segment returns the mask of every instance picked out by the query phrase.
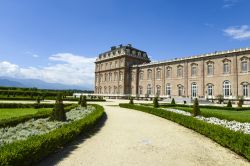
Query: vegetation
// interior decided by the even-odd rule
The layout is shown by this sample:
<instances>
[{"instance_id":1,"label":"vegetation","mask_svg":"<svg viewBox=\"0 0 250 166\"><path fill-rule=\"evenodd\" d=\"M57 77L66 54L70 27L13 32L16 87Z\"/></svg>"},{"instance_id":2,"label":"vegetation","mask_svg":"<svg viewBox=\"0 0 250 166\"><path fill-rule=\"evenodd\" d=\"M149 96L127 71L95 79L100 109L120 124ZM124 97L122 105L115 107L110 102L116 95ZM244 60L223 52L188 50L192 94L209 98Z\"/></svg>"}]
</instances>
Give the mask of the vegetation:
<instances>
[{"instance_id":1,"label":"vegetation","mask_svg":"<svg viewBox=\"0 0 250 166\"><path fill-rule=\"evenodd\" d=\"M53 120L60 121L66 121L66 116L63 103L62 96L59 94L56 101L55 106L51 115L51 119Z\"/></svg>"},{"instance_id":2,"label":"vegetation","mask_svg":"<svg viewBox=\"0 0 250 166\"><path fill-rule=\"evenodd\" d=\"M243 97L239 97L238 107L241 108L242 108L242 107L244 103L244 98Z\"/></svg>"},{"instance_id":3,"label":"vegetation","mask_svg":"<svg viewBox=\"0 0 250 166\"><path fill-rule=\"evenodd\" d=\"M201 114L199 106L199 103L197 98L196 97L194 101L192 114L193 116L197 116Z\"/></svg>"},{"instance_id":4,"label":"vegetation","mask_svg":"<svg viewBox=\"0 0 250 166\"><path fill-rule=\"evenodd\" d=\"M129 100L129 104L134 104L133 97L130 97Z\"/></svg>"},{"instance_id":5,"label":"vegetation","mask_svg":"<svg viewBox=\"0 0 250 166\"><path fill-rule=\"evenodd\" d=\"M80 103L81 107L87 107L87 103L86 96L82 96L81 105Z\"/></svg>"},{"instance_id":6,"label":"vegetation","mask_svg":"<svg viewBox=\"0 0 250 166\"><path fill-rule=\"evenodd\" d=\"M155 97L153 101L153 105L155 108L159 107L158 97Z\"/></svg>"},{"instance_id":7,"label":"vegetation","mask_svg":"<svg viewBox=\"0 0 250 166\"><path fill-rule=\"evenodd\" d=\"M224 127L217 125L210 124L203 121L201 121L193 117L179 114L161 109L157 109L155 108L142 106L138 105L120 104L121 107L133 109L148 113L167 119L175 122L186 127L202 134L206 136L220 144L228 148L250 160L250 135L241 133L242 132L236 132Z\"/></svg>"},{"instance_id":8,"label":"vegetation","mask_svg":"<svg viewBox=\"0 0 250 166\"><path fill-rule=\"evenodd\" d=\"M217 99L219 103L219 104L223 103L224 99L224 96L222 95L217 95Z\"/></svg>"},{"instance_id":9,"label":"vegetation","mask_svg":"<svg viewBox=\"0 0 250 166\"><path fill-rule=\"evenodd\" d=\"M230 99L227 104L228 109L229 108L232 108L232 104Z\"/></svg>"},{"instance_id":10,"label":"vegetation","mask_svg":"<svg viewBox=\"0 0 250 166\"><path fill-rule=\"evenodd\" d=\"M99 120L103 117L104 113L104 108L98 105L93 106L97 109L85 117L81 119L65 125L46 134L31 137L26 140L13 142L15 143L8 144L0 148L0 165L18 165L22 166L35 165L35 163L57 150L62 148L66 144L75 139L79 134L88 132L92 129Z\"/></svg>"},{"instance_id":11,"label":"vegetation","mask_svg":"<svg viewBox=\"0 0 250 166\"><path fill-rule=\"evenodd\" d=\"M172 98L171 105L175 105L176 103L174 98Z\"/></svg>"}]
</instances>

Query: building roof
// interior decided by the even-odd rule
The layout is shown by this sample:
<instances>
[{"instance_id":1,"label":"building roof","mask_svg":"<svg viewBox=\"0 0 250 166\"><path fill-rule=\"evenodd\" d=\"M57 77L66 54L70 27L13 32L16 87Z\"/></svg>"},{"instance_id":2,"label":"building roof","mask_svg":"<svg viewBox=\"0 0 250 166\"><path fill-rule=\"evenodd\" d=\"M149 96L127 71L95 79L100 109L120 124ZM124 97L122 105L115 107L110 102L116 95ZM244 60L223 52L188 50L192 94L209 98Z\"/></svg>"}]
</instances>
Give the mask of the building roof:
<instances>
[{"instance_id":1,"label":"building roof","mask_svg":"<svg viewBox=\"0 0 250 166\"><path fill-rule=\"evenodd\" d=\"M239 53L247 51L250 51L250 47L246 47L244 48L235 49L231 50L221 51L216 51L212 53L201 54L199 55L192 56L180 58L176 58L171 60L159 61L154 61L150 63L147 63L138 65L134 65L131 67L139 67L155 65L160 64L174 62L182 61L187 60L202 58L207 57L217 56L233 53Z\"/></svg>"}]
</instances>

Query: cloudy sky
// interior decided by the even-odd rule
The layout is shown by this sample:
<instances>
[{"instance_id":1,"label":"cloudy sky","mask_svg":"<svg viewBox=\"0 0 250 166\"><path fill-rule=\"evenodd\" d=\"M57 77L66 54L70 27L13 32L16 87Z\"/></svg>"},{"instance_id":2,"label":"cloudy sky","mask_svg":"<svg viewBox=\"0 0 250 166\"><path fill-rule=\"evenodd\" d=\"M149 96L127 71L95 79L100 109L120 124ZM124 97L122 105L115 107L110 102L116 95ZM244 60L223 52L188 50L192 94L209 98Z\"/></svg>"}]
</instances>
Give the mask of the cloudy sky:
<instances>
[{"instance_id":1,"label":"cloudy sky","mask_svg":"<svg viewBox=\"0 0 250 166\"><path fill-rule=\"evenodd\" d=\"M94 63L95 59L98 54L107 50L113 45L126 44L130 43L135 47L147 51L152 60L163 60L223 50L245 47L250 47L250 0L211 0L207 1L195 0L151 0L146 1L142 0L55 0L43 0L39 1L31 0L0 0L0 76L8 76L20 78L33 78L55 83L61 83L71 85L84 85L89 87L93 87L94 79Z\"/></svg>"}]
</instances>

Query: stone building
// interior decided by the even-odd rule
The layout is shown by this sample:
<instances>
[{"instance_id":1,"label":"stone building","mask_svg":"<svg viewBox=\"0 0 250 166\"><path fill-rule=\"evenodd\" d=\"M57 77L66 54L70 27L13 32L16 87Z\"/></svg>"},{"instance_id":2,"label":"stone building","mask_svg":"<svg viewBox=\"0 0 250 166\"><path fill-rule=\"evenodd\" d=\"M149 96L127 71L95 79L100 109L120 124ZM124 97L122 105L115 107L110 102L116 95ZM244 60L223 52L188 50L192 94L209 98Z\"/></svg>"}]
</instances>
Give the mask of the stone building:
<instances>
[{"instance_id":1,"label":"stone building","mask_svg":"<svg viewBox=\"0 0 250 166\"><path fill-rule=\"evenodd\" d=\"M157 62L151 62L146 52L133 48L130 44L126 46L111 47L110 51L100 54L96 61L95 82L95 93L99 95L106 96L122 97L126 96L143 97L151 97L158 96L162 98L169 98L173 97L178 98L202 98L207 99L215 98L219 95L223 95L225 98L234 99L240 96L244 96L245 99L249 98L250 68L250 48L237 49L194 56L183 58L176 58L173 60Z\"/></svg>"}]
</instances>

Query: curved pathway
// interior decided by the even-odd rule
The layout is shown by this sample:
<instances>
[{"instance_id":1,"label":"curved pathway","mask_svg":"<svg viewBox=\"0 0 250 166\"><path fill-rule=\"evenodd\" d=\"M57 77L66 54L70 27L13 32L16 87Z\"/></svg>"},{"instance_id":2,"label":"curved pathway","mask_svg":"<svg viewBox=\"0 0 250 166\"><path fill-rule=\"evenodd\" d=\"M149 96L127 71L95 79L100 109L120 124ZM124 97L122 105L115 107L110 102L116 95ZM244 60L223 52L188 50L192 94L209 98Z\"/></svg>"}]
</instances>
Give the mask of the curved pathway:
<instances>
[{"instance_id":1,"label":"curved pathway","mask_svg":"<svg viewBox=\"0 0 250 166\"><path fill-rule=\"evenodd\" d=\"M109 106L112 105L116 105L119 103L117 102L109 102L101 103L105 108L107 115L107 119L104 126L93 136L83 141L79 141L73 151L72 148L68 147L61 151L44 160L40 165L44 165L77 166L81 165L92 166L143 166L148 166L177 165L183 165L187 166L192 165L214 165L212 166L221 165L221 166L228 165L236 166L243 165L249 165L248 161L229 150L221 146L207 138L195 132L170 121L152 115L115 106Z\"/></svg>"}]
</instances>

